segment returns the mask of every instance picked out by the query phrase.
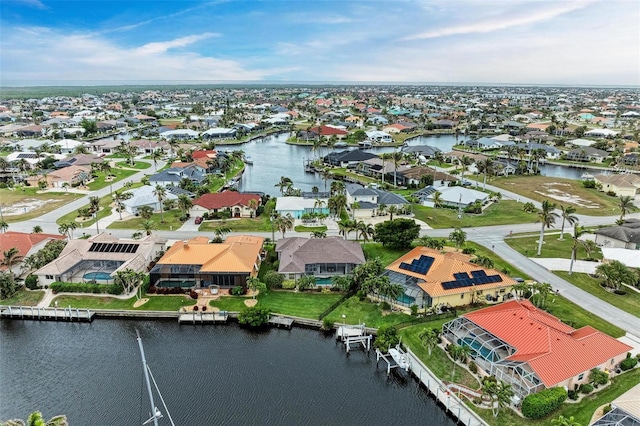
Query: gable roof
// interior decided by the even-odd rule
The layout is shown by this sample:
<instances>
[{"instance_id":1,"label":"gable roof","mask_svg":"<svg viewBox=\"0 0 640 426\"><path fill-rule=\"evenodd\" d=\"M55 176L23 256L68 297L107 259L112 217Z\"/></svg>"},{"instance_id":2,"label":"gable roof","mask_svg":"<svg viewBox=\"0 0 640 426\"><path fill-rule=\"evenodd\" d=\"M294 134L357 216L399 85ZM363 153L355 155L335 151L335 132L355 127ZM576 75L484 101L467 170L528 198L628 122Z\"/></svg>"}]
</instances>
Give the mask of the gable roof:
<instances>
[{"instance_id":1,"label":"gable roof","mask_svg":"<svg viewBox=\"0 0 640 426\"><path fill-rule=\"evenodd\" d=\"M260 196L256 194L241 193L234 191L224 191L220 193L210 193L204 194L193 202L193 204L206 208L208 210L236 206L248 206L251 199L257 202L256 207L260 202Z\"/></svg>"},{"instance_id":2,"label":"gable roof","mask_svg":"<svg viewBox=\"0 0 640 426\"><path fill-rule=\"evenodd\" d=\"M360 244L352 241L347 241L337 237L329 238L311 238L293 237L278 240L276 251L280 253L280 265L278 271L280 273L305 273L305 264L328 263L360 264L365 263L365 258Z\"/></svg>"},{"instance_id":3,"label":"gable roof","mask_svg":"<svg viewBox=\"0 0 640 426\"><path fill-rule=\"evenodd\" d=\"M264 238L255 236L239 235L227 237L223 243L210 244L207 237L197 237L187 241L179 241L174 244L157 263L161 265L201 265L200 272L223 272L246 273L250 274L257 273L257 265Z\"/></svg>"},{"instance_id":4,"label":"gable roof","mask_svg":"<svg viewBox=\"0 0 640 426\"><path fill-rule=\"evenodd\" d=\"M67 238L65 236L56 234L34 233L26 233L11 231L7 231L0 234L0 252L4 252L14 248L18 249L18 256L26 256L32 248L34 246L46 240L65 239Z\"/></svg>"},{"instance_id":5,"label":"gable roof","mask_svg":"<svg viewBox=\"0 0 640 426\"><path fill-rule=\"evenodd\" d=\"M612 226L600 229L594 231L595 234L603 235L623 242L640 244L640 221L633 220L628 220L621 225Z\"/></svg>"},{"instance_id":6,"label":"gable roof","mask_svg":"<svg viewBox=\"0 0 640 426\"><path fill-rule=\"evenodd\" d=\"M629 351L631 347L589 326L576 330L550 314L538 309L527 300L513 300L462 315L516 349L515 353L505 360L527 362L546 386L550 387L598 366L619 355Z\"/></svg>"}]
</instances>

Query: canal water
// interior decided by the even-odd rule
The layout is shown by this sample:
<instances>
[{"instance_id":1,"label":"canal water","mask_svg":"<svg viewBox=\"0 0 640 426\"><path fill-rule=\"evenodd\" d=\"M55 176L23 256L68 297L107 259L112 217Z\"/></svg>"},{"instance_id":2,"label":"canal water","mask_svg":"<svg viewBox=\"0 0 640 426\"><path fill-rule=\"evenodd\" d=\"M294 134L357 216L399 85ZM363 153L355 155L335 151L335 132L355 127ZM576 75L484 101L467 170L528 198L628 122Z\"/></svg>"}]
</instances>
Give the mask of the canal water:
<instances>
[{"instance_id":1,"label":"canal water","mask_svg":"<svg viewBox=\"0 0 640 426\"><path fill-rule=\"evenodd\" d=\"M353 350L349 356L333 338L314 330L300 329L286 330L272 329L262 332L250 332L235 325L215 326L180 326L174 321L97 320L89 324L1 320L0 325L0 420L25 417L34 410L41 410L46 418L65 413L71 425L141 425L149 416L150 409L135 332L136 328L140 331L148 363L175 423L179 425L358 425L421 424L453 426L454 424L417 383L402 372L387 375L385 366L376 367L375 355ZM160 419L160 425L169 425L168 419ZM156 395L156 406L163 407Z\"/></svg>"},{"instance_id":2,"label":"canal water","mask_svg":"<svg viewBox=\"0 0 640 426\"><path fill-rule=\"evenodd\" d=\"M285 144L289 134L280 134L233 146L220 146L219 149L229 151L240 149L253 160L253 165L248 165L237 188L241 191L258 191L274 196L279 195L279 189L275 186L283 175L293 180L294 186L304 191L310 191L315 185L323 192L325 188L325 181L319 174L305 172L304 167L307 159L316 159L327 154L332 151L325 147L321 148L317 152L313 152L310 147ZM407 144L411 146L420 145L430 145L438 148L445 152L449 152L456 143L455 135L442 135L438 136L424 136L412 139ZM584 170L552 165L541 165L541 174L547 176L574 179L580 179ZM373 148L368 151L378 154L395 151L391 146L381 148ZM326 183L328 189L331 182L330 178Z\"/></svg>"}]
</instances>

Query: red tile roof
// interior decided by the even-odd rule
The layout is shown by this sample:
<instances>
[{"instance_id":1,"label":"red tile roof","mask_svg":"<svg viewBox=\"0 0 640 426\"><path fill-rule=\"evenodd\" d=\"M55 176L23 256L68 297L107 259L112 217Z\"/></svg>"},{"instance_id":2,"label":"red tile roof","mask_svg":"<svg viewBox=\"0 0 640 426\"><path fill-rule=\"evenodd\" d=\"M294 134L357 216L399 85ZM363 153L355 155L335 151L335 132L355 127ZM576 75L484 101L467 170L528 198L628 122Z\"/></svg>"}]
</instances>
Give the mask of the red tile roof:
<instances>
[{"instance_id":1,"label":"red tile roof","mask_svg":"<svg viewBox=\"0 0 640 426\"><path fill-rule=\"evenodd\" d=\"M56 234L34 233L25 233L10 231L0 234L0 253L10 250L12 248L18 248L18 256L26 256L33 246L49 239L64 239L67 237Z\"/></svg>"},{"instance_id":2,"label":"red tile roof","mask_svg":"<svg viewBox=\"0 0 640 426\"><path fill-rule=\"evenodd\" d=\"M214 209L218 209L240 205L243 206L248 206L251 199L256 200L259 205L260 201L260 196L255 194L245 194L233 191L224 191L220 193L211 193L205 194L193 202L193 204L201 206L209 210Z\"/></svg>"},{"instance_id":3,"label":"red tile roof","mask_svg":"<svg viewBox=\"0 0 640 426\"><path fill-rule=\"evenodd\" d=\"M552 315L535 307L527 300L512 300L507 302L465 314L465 317L516 349L515 353L506 359L528 363L546 386L550 387L594 368L619 355L631 350L631 347L615 339L588 326L575 330Z\"/></svg>"},{"instance_id":4,"label":"red tile roof","mask_svg":"<svg viewBox=\"0 0 640 426\"><path fill-rule=\"evenodd\" d=\"M320 135L322 136L343 135L347 135L348 133L347 131L333 127L329 126L320 126ZM318 132L318 127L314 127L310 129L311 130L309 131L317 134Z\"/></svg>"},{"instance_id":5,"label":"red tile roof","mask_svg":"<svg viewBox=\"0 0 640 426\"><path fill-rule=\"evenodd\" d=\"M192 152L192 157L193 159L204 158L216 158L217 156L217 151L215 150L200 150Z\"/></svg>"}]
</instances>

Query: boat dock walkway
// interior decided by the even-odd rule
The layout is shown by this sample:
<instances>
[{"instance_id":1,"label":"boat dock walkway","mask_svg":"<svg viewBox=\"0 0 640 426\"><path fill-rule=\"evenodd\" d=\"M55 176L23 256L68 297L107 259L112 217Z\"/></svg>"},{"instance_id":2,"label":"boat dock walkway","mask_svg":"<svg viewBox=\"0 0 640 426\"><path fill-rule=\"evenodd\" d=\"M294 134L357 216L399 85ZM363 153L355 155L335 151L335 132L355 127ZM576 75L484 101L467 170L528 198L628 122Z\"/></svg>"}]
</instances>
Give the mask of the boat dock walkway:
<instances>
[{"instance_id":1,"label":"boat dock walkway","mask_svg":"<svg viewBox=\"0 0 640 426\"><path fill-rule=\"evenodd\" d=\"M443 407L461 423L467 426L490 426L459 398L438 378L407 348L404 354L408 360L409 368L413 373Z\"/></svg>"},{"instance_id":2,"label":"boat dock walkway","mask_svg":"<svg viewBox=\"0 0 640 426\"><path fill-rule=\"evenodd\" d=\"M4 306L0 308L0 318L14 319L33 320L63 321L92 322L96 313L86 309L80 309L68 307L66 308L48 308L33 306Z\"/></svg>"},{"instance_id":3,"label":"boat dock walkway","mask_svg":"<svg viewBox=\"0 0 640 426\"><path fill-rule=\"evenodd\" d=\"M178 324L205 324L226 323L229 317L229 313L227 311L213 312L209 312L196 311L188 313L183 313L178 316Z\"/></svg>"},{"instance_id":4,"label":"boat dock walkway","mask_svg":"<svg viewBox=\"0 0 640 426\"><path fill-rule=\"evenodd\" d=\"M291 329L292 325L293 325L294 321L293 319L289 317L277 316L270 316L269 320L269 324L279 327L281 326L288 329Z\"/></svg>"}]
</instances>

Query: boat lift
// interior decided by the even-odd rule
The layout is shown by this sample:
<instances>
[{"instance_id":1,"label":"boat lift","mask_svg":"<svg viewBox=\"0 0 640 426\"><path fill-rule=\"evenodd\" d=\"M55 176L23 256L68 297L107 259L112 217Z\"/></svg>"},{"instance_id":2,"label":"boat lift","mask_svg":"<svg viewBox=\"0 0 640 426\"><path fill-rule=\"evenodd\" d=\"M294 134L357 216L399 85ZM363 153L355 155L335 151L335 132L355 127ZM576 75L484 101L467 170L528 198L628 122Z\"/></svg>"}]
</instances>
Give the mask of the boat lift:
<instances>
[{"instance_id":1,"label":"boat lift","mask_svg":"<svg viewBox=\"0 0 640 426\"><path fill-rule=\"evenodd\" d=\"M376 366L381 358L387 363L387 374L390 374L391 369L396 368L400 368L408 372L411 368L409 357L407 355L398 344L395 348L390 348L387 354L383 354L379 349L376 349Z\"/></svg>"}]
</instances>

